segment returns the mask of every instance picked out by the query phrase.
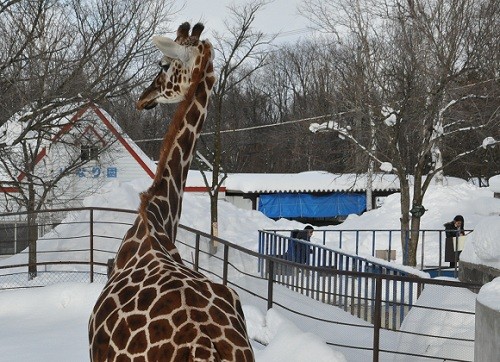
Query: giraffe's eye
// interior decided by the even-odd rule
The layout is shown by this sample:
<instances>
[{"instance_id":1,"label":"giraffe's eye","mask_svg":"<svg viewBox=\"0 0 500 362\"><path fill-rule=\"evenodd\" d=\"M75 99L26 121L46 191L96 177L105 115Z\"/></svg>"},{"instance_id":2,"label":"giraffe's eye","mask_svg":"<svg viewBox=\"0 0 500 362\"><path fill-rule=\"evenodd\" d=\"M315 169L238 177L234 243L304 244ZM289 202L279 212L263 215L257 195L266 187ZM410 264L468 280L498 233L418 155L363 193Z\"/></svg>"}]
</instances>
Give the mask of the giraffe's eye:
<instances>
[{"instance_id":1,"label":"giraffe's eye","mask_svg":"<svg viewBox=\"0 0 500 362\"><path fill-rule=\"evenodd\" d=\"M168 70L170 66L170 62L166 62L165 60L162 60L159 62L159 66L165 71L169 71Z\"/></svg>"}]
</instances>

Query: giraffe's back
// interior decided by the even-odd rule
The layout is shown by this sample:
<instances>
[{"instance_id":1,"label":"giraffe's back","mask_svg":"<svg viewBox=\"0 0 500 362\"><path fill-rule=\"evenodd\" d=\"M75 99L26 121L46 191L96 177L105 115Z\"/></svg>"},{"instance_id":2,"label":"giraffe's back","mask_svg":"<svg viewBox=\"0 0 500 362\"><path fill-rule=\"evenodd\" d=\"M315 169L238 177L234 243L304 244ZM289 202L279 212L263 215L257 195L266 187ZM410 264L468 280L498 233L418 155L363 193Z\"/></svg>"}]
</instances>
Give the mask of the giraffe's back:
<instances>
[{"instance_id":1,"label":"giraffe's back","mask_svg":"<svg viewBox=\"0 0 500 362\"><path fill-rule=\"evenodd\" d=\"M180 264L172 264L168 257L158 254L146 254L136 267L116 272L106 285L94 309L90 322L91 357L93 361L125 361L137 356L139 360L150 361L254 361L254 356L249 342L240 301L236 293L224 285L213 283L204 276ZM101 321L99 325L95 325L96 321Z\"/></svg>"}]
</instances>

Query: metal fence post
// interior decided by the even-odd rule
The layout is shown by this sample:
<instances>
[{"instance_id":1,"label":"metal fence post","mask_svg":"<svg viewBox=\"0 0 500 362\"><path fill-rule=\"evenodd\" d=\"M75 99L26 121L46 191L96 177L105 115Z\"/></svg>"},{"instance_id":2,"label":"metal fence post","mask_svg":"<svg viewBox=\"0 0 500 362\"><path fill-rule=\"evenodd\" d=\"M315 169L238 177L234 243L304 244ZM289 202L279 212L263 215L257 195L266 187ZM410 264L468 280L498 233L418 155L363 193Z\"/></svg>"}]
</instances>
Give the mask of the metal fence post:
<instances>
[{"instance_id":1,"label":"metal fence post","mask_svg":"<svg viewBox=\"0 0 500 362\"><path fill-rule=\"evenodd\" d=\"M358 255L359 255L359 230L356 230L355 239L356 239L355 248L355 254Z\"/></svg>"},{"instance_id":2,"label":"metal fence post","mask_svg":"<svg viewBox=\"0 0 500 362\"><path fill-rule=\"evenodd\" d=\"M374 318L373 325L374 323L373 343L373 362L378 362L379 360L380 337L381 319L381 310L382 288L382 279L379 275L376 278L375 295Z\"/></svg>"},{"instance_id":3,"label":"metal fence post","mask_svg":"<svg viewBox=\"0 0 500 362\"><path fill-rule=\"evenodd\" d=\"M424 266L425 260L424 261L425 248L424 250L425 242L425 230L422 230L421 248L421 266L420 270L424 270Z\"/></svg>"},{"instance_id":4,"label":"metal fence post","mask_svg":"<svg viewBox=\"0 0 500 362\"><path fill-rule=\"evenodd\" d=\"M438 269L438 276L441 276L442 260L442 233L443 232L439 231L439 252Z\"/></svg>"},{"instance_id":5,"label":"metal fence post","mask_svg":"<svg viewBox=\"0 0 500 362\"><path fill-rule=\"evenodd\" d=\"M268 260L268 289L267 308L268 310L272 308L273 302L273 290L274 270L274 263L272 260Z\"/></svg>"},{"instance_id":6,"label":"metal fence post","mask_svg":"<svg viewBox=\"0 0 500 362\"><path fill-rule=\"evenodd\" d=\"M195 239L195 251L194 270L197 271L198 271L199 266L199 262L200 244L200 234L197 233Z\"/></svg>"},{"instance_id":7,"label":"metal fence post","mask_svg":"<svg viewBox=\"0 0 500 362\"><path fill-rule=\"evenodd\" d=\"M223 285L227 285L228 269L228 262L229 246L226 244L224 244L223 264Z\"/></svg>"},{"instance_id":8,"label":"metal fence post","mask_svg":"<svg viewBox=\"0 0 500 362\"><path fill-rule=\"evenodd\" d=\"M91 207L90 212L90 282L93 283L94 281L94 225L93 221L94 217L93 209Z\"/></svg>"},{"instance_id":9,"label":"metal fence post","mask_svg":"<svg viewBox=\"0 0 500 362\"><path fill-rule=\"evenodd\" d=\"M258 232L259 239L258 237L258 253L260 254L264 254L264 235L262 231L260 229ZM258 272L262 272L262 267L263 259L259 258L258 261Z\"/></svg>"}]
</instances>

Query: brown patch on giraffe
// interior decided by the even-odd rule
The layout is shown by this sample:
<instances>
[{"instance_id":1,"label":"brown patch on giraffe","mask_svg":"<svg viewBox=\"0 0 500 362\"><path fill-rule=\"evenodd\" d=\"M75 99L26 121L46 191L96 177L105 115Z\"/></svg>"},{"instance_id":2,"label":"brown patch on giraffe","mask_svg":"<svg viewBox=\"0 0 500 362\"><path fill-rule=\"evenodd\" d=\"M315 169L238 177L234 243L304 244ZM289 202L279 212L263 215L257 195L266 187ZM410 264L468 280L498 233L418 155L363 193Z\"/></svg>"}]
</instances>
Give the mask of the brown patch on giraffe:
<instances>
[{"instance_id":1,"label":"brown patch on giraffe","mask_svg":"<svg viewBox=\"0 0 500 362\"><path fill-rule=\"evenodd\" d=\"M147 352L147 360L150 361L159 361L161 360L160 347L158 346L149 347L149 348Z\"/></svg>"},{"instance_id":2,"label":"brown patch on giraffe","mask_svg":"<svg viewBox=\"0 0 500 362\"><path fill-rule=\"evenodd\" d=\"M139 285L135 284L136 285L132 285L128 284L125 288L118 292L118 298L121 305L124 305L134 298L136 296L140 289Z\"/></svg>"},{"instance_id":3,"label":"brown patch on giraffe","mask_svg":"<svg viewBox=\"0 0 500 362\"><path fill-rule=\"evenodd\" d=\"M182 304L182 300L181 295L179 291L174 291L164 296L161 300L156 301L151 308L149 314L151 318L155 318L164 316L170 314L172 310L175 310L180 308Z\"/></svg>"},{"instance_id":4,"label":"brown patch on giraffe","mask_svg":"<svg viewBox=\"0 0 500 362\"><path fill-rule=\"evenodd\" d=\"M184 291L186 302L189 306L192 306L198 308L206 308L209 304L209 300L199 294L197 289L187 288L186 287Z\"/></svg>"},{"instance_id":5,"label":"brown patch on giraffe","mask_svg":"<svg viewBox=\"0 0 500 362\"><path fill-rule=\"evenodd\" d=\"M237 349L235 355L235 361L254 361L254 358L252 350L247 349L245 344L245 346L243 346L244 350L240 349Z\"/></svg>"},{"instance_id":6,"label":"brown patch on giraffe","mask_svg":"<svg viewBox=\"0 0 500 362\"><path fill-rule=\"evenodd\" d=\"M146 288L141 290L138 295L137 302L137 309L140 311L144 311L148 310L151 305L151 304L157 297L157 292L156 288L152 287L148 287Z\"/></svg>"},{"instance_id":7,"label":"brown patch on giraffe","mask_svg":"<svg viewBox=\"0 0 500 362\"><path fill-rule=\"evenodd\" d=\"M130 331L126 322L124 319L121 319L114 329L115 333L113 333L113 340L114 342L120 350L124 350L126 348L131 335Z\"/></svg>"},{"instance_id":8,"label":"brown patch on giraffe","mask_svg":"<svg viewBox=\"0 0 500 362\"><path fill-rule=\"evenodd\" d=\"M146 274L144 269L140 269L132 272L130 276L132 283L137 284L135 283L140 283L145 277Z\"/></svg>"},{"instance_id":9,"label":"brown patch on giraffe","mask_svg":"<svg viewBox=\"0 0 500 362\"><path fill-rule=\"evenodd\" d=\"M182 326L182 327L178 329L176 333L174 334L173 339L174 344L179 345L181 345L189 343L195 340L197 336L197 331L193 323L187 323Z\"/></svg>"},{"instance_id":10,"label":"brown patch on giraffe","mask_svg":"<svg viewBox=\"0 0 500 362\"><path fill-rule=\"evenodd\" d=\"M126 321L132 332L133 331L142 328L147 325L147 319L144 315L138 314L140 315L133 315L126 317Z\"/></svg>"},{"instance_id":11,"label":"brown patch on giraffe","mask_svg":"<svg viewBox=\"0 0 500 362\"><path fill-rule=\"evenodd\" d=\"M142 330L138 332L130 339L127 350L130 354L136 354L140 353L145 352L147 347L148 343L145 331L143 330Z\"/></svg>"},{"instance_id":12,"label":"brown patch on giraffe","mask_svg":"<svg viewBox=\"0 0 500 362\"><path fill-rule=\"evenodd\" d=\"M159 354L161 357L168 356L174 356L176 348L170 343L166 343L162 345L161 345ZM158 360L153 360L156 361ZM160 358L159 360L161 360Z\"/></svg>"},{"instance_id":13,"label":"brown patch on giraffe","mask_svg":"<svg viewBox=\"0 0 500 362\"><path fill-rule=\"evenodd\" d=\"M219 338L223 335L223 333L222 329L218 326L212 323L208 323L208 324L202 326L202 329L206 335L207 334L213 340Z\"/></svg>"},{"instance_id":14,"label":"brown patch on giraffe","mask_svg":"<svg viewBox=\"0 0 500 362\"><path fill-rule=\"evenodd\" d=\"M167 321L162 318L162 319L151 321L148 326L150 343L155 344L163 340L170 340L173 335L173 329L171 325Z\"/></svg>"},{"instance_id":15,"label":"brown patch on giraffe","mask_svg":"<svg viewBox=\"0 0 500 362\"><path fill-rule=\"evenodd\" d=\"M101 304L102 307L99 310L97 315L96 313L96 319L101 320L106 320L112 312L116 310L117 306L113 299L104 299Z\"/></svg>"},{"instance_id":16,"label":"brown patch on giraffe","mask_svg":"<svg viewBox=\"0 0 500 362\"><path fill-rule=\"evenodd\" d=\"M209 310L208 313L211 318L212 318L213 322L220 326L224 326L229 325L229 320L225 312L220 309L216 307L212 306Z\"/></svg>"},{"instance_id":17,"label":"brown patch on giraffe","mask_svg":"<svg viewBox=\"0 0 500 362\"><path fill-rule=\"evenodd\" d=\"M181 280L175 279L170 279L170 275L166 275L162 277L162 278L159 282L160 286L161 285L160 289L160 293L170 290L181 289L184 285L184 284Z\"/></svg>"},{"instance_id":18,"label":"brown patch on giraffe","mask_svg":"<svg viewBox=\"0 0 500 362\"><path fill-rule=\"evenodd\" d=\"M152 263L153 256L150 254L144 254L142 258L141 257L136 265L136 269L145 268L149 266L150 268L149 264ZM148 238L141 243L141 248L146 248L145 243L150 239Z\"/></svg>"},{"instance_id":19,"label":"brown patch on giraffe","mask_svg":"<svg viewBox=\"0 0 500 362\"><path fill-rule=\"evenodd\" d=\"M226 338L236 345L242 347L240 346L245 346L247 342L246 340L240 332L232 328L226 328L224 331Z\"/></svg>"},{"instance_id":20,"label":"brown patch on giraffe","mask_svg":"<svg viewBox=\"0 0 500 362\"><path fill-rule=\"evenodd\" d=\"M146 285L157 285L159 280L161 277L161 275L157 273L154 274L145 279L144 280L143 284Z\"/></svg>"},{"instance_id":21,"label":"brown patch on giraffe","mask_svg":"<svg viewBox=\"0 0 500 362\"><path fill-rule=\"evenodd\" d=\"M219 339L216 343L215 341L216 348L220 355L221 355L221 359L226 360L233 360L233 351L234 347L224 339Z\"/></svg>"},{"instance_id":22,"label":"brown patch on giraffe","mask_svg":"<svg viewBox=\"0 0 500 362\"><path fill-rule=\"evenodd\" d=\"M207 105L208 101L208 95L205 90L205 86L200 84L198 87L199 87L197 90L197 94L199 94L197 97L198 101L203 108ZM196 108L198 112L200 111Z\"/></svg>"},{"instance_id":23,"label":"brown patch on giraffe","mask_svg":"<svg viewBox=\"0 0 500 362\"><path fill-rule=\"evenodd\" d=\"M194 321L199 323L203 323L208 322L209 319L207 314L206 311L197 309L191 309L189 312L189 318Z\"/></svg>"},{"instance_id":24,"label":"brown patch on giraffe","mask_svg":"<svg viewBox=\"0 0 500 362\"><path fill-rule=\"evenodd\" d=\"M172 314L171 319L174 325L178 326L183 324L184 322L188 320L187 315L188 317L187 312L185 309L182 309Z\"/></svg>"},{"instance_id":25,"label":"brown patch on giraffe","mask_svg":"<svg viewBox=\"0 0 500 362\"><path fill-rule=\"evenodd\" d=\"M183 346L175 349L175 353L173 356L172 361L182 361L191 362L195 360L193 360L191 351L192 347Z\"/></svg>"}]
</instances>

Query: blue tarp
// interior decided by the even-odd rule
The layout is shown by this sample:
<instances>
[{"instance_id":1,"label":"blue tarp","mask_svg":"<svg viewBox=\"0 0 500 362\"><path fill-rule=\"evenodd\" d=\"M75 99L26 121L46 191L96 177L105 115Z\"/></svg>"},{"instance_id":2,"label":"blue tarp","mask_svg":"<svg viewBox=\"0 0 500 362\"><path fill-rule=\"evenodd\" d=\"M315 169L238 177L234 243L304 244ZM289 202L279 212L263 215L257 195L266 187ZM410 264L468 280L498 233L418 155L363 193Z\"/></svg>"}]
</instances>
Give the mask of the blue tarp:
<instances>
[{"instance_id":1,"label":"blue tarp","mask_svg":"<svg viewBox=\"0 0 500 362\"><path fill-rule=\"evenodd\" d=\"M280 193L278 194L265 194L259 195L259 201L258 210L262 212L267 216L271 218L319 218L345 216L352 214L361 214L366 208L366 195L359 193L335 193L324 195L298 194L292 194Z\"/></svg>"}]
</instances>

